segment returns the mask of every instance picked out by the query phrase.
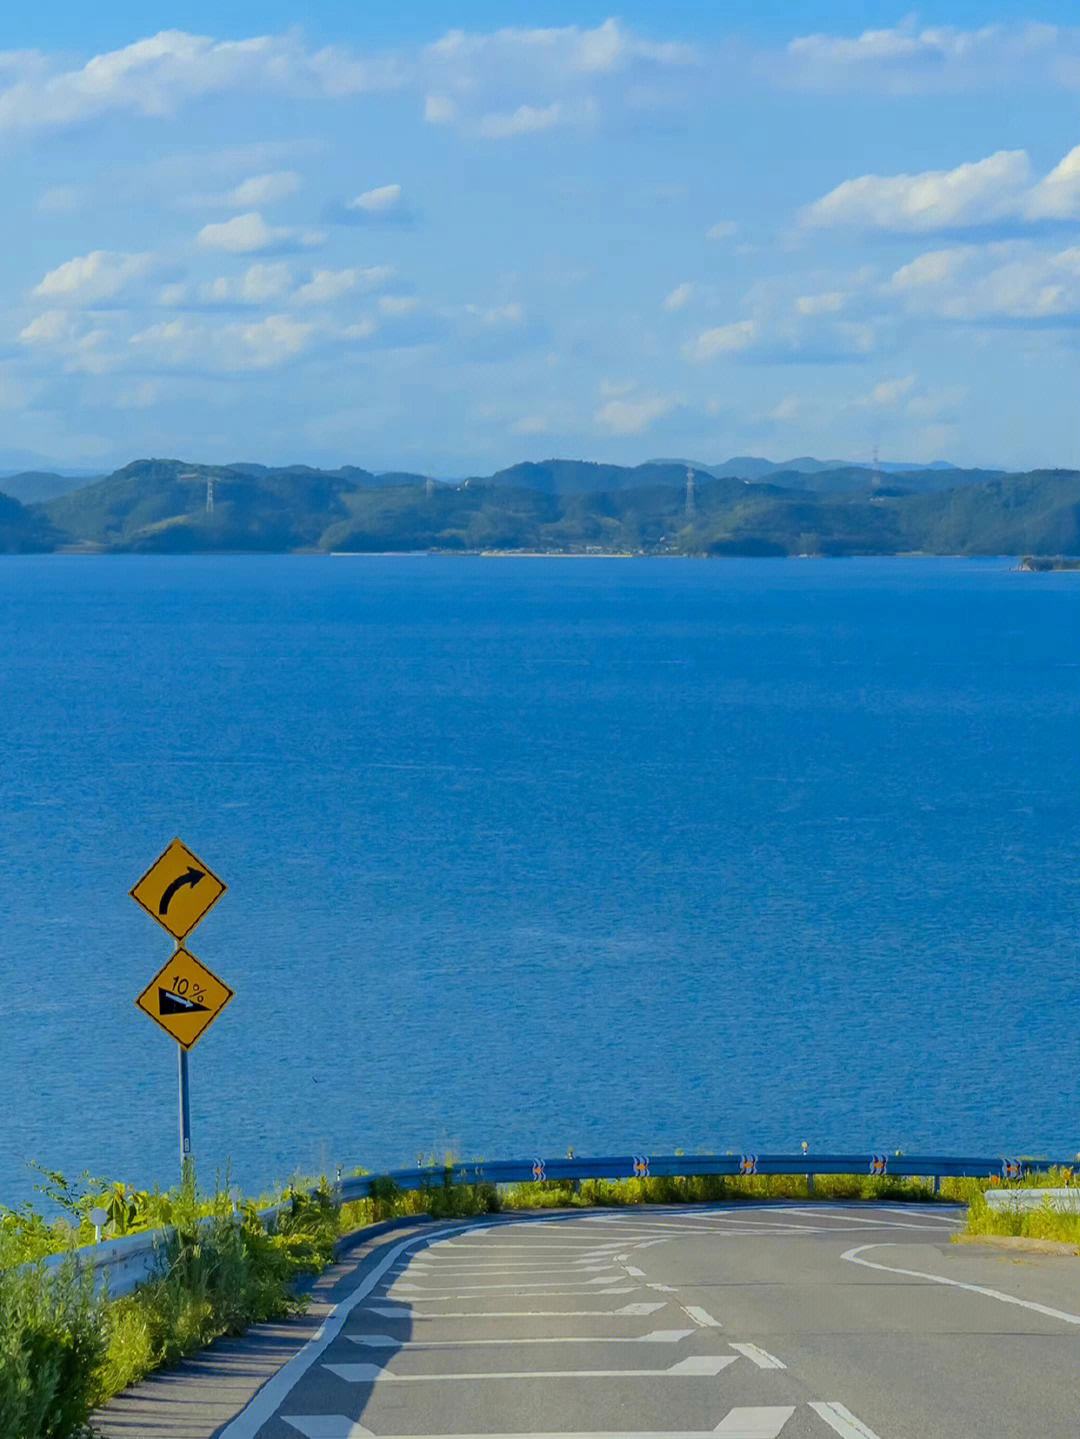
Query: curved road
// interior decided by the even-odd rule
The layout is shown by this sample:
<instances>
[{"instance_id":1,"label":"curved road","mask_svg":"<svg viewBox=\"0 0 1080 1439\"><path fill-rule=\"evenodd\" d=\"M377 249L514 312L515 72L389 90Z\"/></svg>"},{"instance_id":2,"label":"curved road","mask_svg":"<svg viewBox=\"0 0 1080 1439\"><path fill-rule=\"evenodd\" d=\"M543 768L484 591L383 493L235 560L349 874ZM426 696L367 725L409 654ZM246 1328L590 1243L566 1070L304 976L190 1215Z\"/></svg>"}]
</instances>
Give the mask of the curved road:
<instances>
[{"instance_id":1,"label":"curved road","mask_svg":"<svg viewBox=\"0 0 1080 1439\"><path fill-rule=\"evenodd\" d=\"M98 1419L106 1439L397 1439L401 1436L647 1436L744 1439L1070 1439L1080 1431L1080 1261L948 1244L961 1214L938 1206L739 1205L522 1216L399 1230L357 1251L320 1283L311 1319L256 1332L122 1395Z\"/></svg>"}]
</instances>

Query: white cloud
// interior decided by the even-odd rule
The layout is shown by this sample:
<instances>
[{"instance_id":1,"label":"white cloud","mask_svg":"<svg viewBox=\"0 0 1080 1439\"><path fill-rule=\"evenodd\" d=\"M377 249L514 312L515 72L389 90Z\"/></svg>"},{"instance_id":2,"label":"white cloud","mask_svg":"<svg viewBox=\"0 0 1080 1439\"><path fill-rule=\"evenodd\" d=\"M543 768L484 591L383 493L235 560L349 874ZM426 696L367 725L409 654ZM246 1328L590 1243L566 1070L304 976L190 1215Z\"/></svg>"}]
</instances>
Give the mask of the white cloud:
<instances>
[{"instance_id":1,"label":"white cloud","mask_svg":"<svg viewBox=\"0 0 1080 1439\"><path fill-rule=\"evenodd\" d=\"M685 44L647 41L613 18L592 29L573 26L534 29L509 27L488 33L451 31L424 51L428 64L471 79L484 70L507 65L553 74L603 75L623 70L637 63L659 66L684 66L695 62L695 49Z\"/></svg>"},{"instance_id":2,"label":"white cloud","mask_svg":"<svg viewBox=\"0 0 1080 1439\"><path fill-rule=\"evenodd\" d=\"M145 275L156 259L151 253L131 254L99 250L70 260L48 272L34 289L33 294L56 303L83 305L99 303L118 298L132 281Z\"/></svg>"},{"instance_id":3,"label":"white cloud","mask_svg":"<svg viewBox=\"0 0 1080 1439\"><path fill-rule=\"evenodd\" d=\"M353 267L339 270L321 269L313 272L310 280L298 288L293 297L295 303L302 305L326 305L355 290L371 291L380 287L394 277L395 271L391 266L372 266L364 268Z\"/></svg>"},{"instance_id":4,"label":"white cloud","mask_svg":"<svg viewBox=\"0 0 1080 1439\"><path fill-rule=\"evenodd\" d=\"M759 325L754 319L747 319L703 331L685 347L686 357L696 362L705 362L721 355L739 352L751 346L759 336Z\"/></svg>"},{"instance_id":5,"label":"white cloud","mask_svg":"<svg viewBox=\"0 0 1080 1439\"><path fill-rule=\"evenodd\" d=\"M665 298L663 302L664 309L670 312L676 312L685 308L693 296L695 288L690 282L683 282L674 288Z\"/></svg>"},{"instance_id":6,"label":"white cloud","mask_svg":"<svg viewBox=\"0 0 1080 1439\"><path fill-rule=\"evenodd\" d=\"M1080 145L1071 150L1048 174L1032 183L1032 166L1026 151L1000 151L979 161L963 164L953 169L890 176L866 175L844 182L802 211L802 223L810 228L847 227L905 233L923 233L981 227L1005 222L1014 226L1080 219Z\"/></svg>"},{"instance_id":7,"label":"white cloud","mask_svg":"<svg viewBox=\"0 0 1080 1439\"><path fill-rule=\"evenodd\" d=\"M102 374L114 367L115 359L106 346L110 336L106 329L82 317L63 310L50 310L42 313L29 322L19 334L19 342L32 349L52 352L60 361L64 370L73 373Z\"/></svg>"},{"instance_id":8,"label":"white cloud","mask_svg":"<svg viewBox=\"0 0 1080 1439\"><path fill-rule=\"evenodd\" d=\"M419 300L412 296L400 295L387 295L381 297L378 302L378 306L381 313L390 317L403 317L414 313L419 307Z\"/></svg>"},{"instance_id":9,"label":"white cloud","mask_svg":"<svg viewBox=\"0 0 1080 1439\"><path fill-rule=\"evenodd\" d=\"M408 213L401 184L394 183L374 188L360 194L345 203L345 209L357 217L371 221L385 221L403 218Z\"/></svg>"},{"instance_id":10,"label":"white cloud","mask_svg":"<svg viewBox=\"0 0 1080 1439\"><path fill-rule=\"evenodd\" d=\"M599 428L616 435L636 435L642 433L658 421L671 413L678 407L679 401L671 396L654 395L620 399L609 399L595 411L594 421Z\"/></svg>"},{"instance_id":11,"label":"white cloud","mask_svg":"<svg viewBox=\"0 0 1080 1439\"><path fill-rule=\"evenodd\" d=\"M458 118L458 106L453 100L443 95L430 94L425 97L424 112L424 118L428 123L436 125L450 125Z\"/></svg>"},{"instance_id":12,"label":"white cloud","mask_svg":"<svg viewBox=\"0 0 1080 1439\"><path fill-rule=\"evenodd\" d=\"M802 399L795 395L787 395L765 414L764 418L769 421L780 424L793 423L799 421L803 417L804 407Z\"/></svg>"},{"instance_id":13,"label":"white cloud","mask_svg":"<svg viewBox=\"0 0 1080 1439\"><path fill-rule=\"evenodd\" d=\"M79 209L83 196L82 191L76 185L61 185L47 188L40 195L37 202L37 208L40 213L54 215L67 215L75 213Z\"/></svg>"},{"instance_id":14,"label":"white cloud","mask_svg":"<svg viewBox=\"0 0 1080 1439\"><path fill-rule=\"evenodd\" d=\"M724 220L716 223L710 227L706 233L708 239L718 241L731 238L737 233L738 227L735 221Z\"/></svg>"},{"instance_id":15,"label":"white cloud","mask_svg":"<svg viewBox=\"0 0 1080 1439\"><path fill-rule=\"evenodd\" d=\"M269 226L257 210L235 216L228 221L206 224L198 233L197 239L199 246L240 254L254 253L298 247L310 248L322 244L326 237L320 232L299 230L295 228Z\"/></svg>"},{"instance_id":16,"label":"white cloud","mask_svg":"<svg viewBox=\"0 0 1080 1439\"><path fill-rule=\"evenodd\" d=\"M842 291L829 291L816 294L797 297L795 304L799 315L810 317L837 313L842 310L847 299L846 293Z\"/></svg>"},{"instance_id":17,"label":"white cloud","mask_svg":"<svg viewBox=\"0 0 1080 1439\"><path fill-rule=\"evenodd\" d=\"M874 386L870 392L855 402L859 407L875 409L892 409L897 407L912 391L916 383L916 378L913 374L883 381Z\"/></svg>"},{"instance_id":18,"label":"white cloud","mask_svg":"<svg viewBox=\"0 0 1080 1439\"><path fill-rule=\"evenodd\" d=\"M491 113L484 116L477 122L476 131L483 139L506 139L547 130L567 122L569 116L564 106L557 101L544 106L522 104L511 112Z\"/></svg>"},{"instance_id":19,"label":"white cloud","mask_svg":"<svg viewBox=\"0 0 1080 1439\"><path fill-rule=\"evenodd\" d=\"M964 164L948 171L932 171L891 176L867 175L844 182L802 211L802 224L816 229L840 226L915 233L989 224L1021 213L1030 175L1030 162L1025 151L1000 151L978 162Z\"/></svg>"},{"instance_id":20,"label":"white cloud","mask_svg":"<svg viewBox=\"0 0 1080 1439\"><path fill-rule=\"evenodd\" d=\"M527 415L520 418L511 425L511 432L516 435L523 436L538 436L548 433L550 428L548 420L543 415Z\"/></svg>"},{"instance_id":21,"label":"white cloud","mask_svg":"<svg viewBox=\"0 0 1080 1439\"><path fill-rule=\"evenodd\" d=\"M924 254L897 271L885 288L888 295L897 296L912 313L957 322L1076 322L1080 317L1080 246L1050 251L1023 242L982 246L963 246Z\"/></svg>"},{"instance_id":22,"label":"white cloud","mask_svg":"<svg viewBox=\"0 0 1080 1439\"><path fill-rule=\"evenodd\" d=\"M890 280L890 288L896 291L911 291L939 285L956 277L974 251L974 247L963 246L927 252L897 270Z\"/></svg>"},{"instance_id":23,"label":"white cloud","mask_svg":"<svg viewBox=\"0 0 1080 1439\"><path fill-rule=\"evenodd\" d=\"M296 193L302 184L301 176L295 171L287 170L251 176L220 197L220 203L232 209L245 210L278 202Z\"/></svg>"},{"instance_id":24,"label":"white cloud","mask_svg":"<svg viewBox=\"0 0 1080 1439\"><path fill-rule=\"evenodd\" d=\"M315 334L315 326L284 314L273 314L254 322L233 322L223 325L181 318L152 325L132 335L128 343L141 360L170 368L195 366L210 373L276 368L301 355L308 347Z\"/></svg>"},{"instance_id":25,"label":"white cloud","mask_svg":"<svg viewBox=\"0 0 1080 1439\"><path fill-rule=\"evenodd\" d=\"M1035 22L1006 25L990 25L967 30L952 26L920 26L914 18L892 28L868 29L853 36L821 33L797 37L787 45L784 80L822 89L869 88L890 93L911 93L984 87L1005 79L1038 79L1067 83L1064 61L1080 52L1080 31Z\"/></svg>"},{"instance_id":26,"label":"white cloud","mask_svg":"<svg viewBox=\"0 0 1080 1439\"><path fill-rule=\"evenodd\" d=\"M184 105L213 95L246 92L332 97L397 87L405 80L400 63L388 57L361 58L346 50L329 47L317 51L306 48L296 33L225 41L171 29L94 56L80 68L60 69L56 58L37 53L22 56L0 80L0 131L25 131L78 124L114 112L161 118L174 114Z\"/></svg>"},{"instance_id":27,"label":"white cloud","mask_svg":"<svg viewBox=\"0 0 1080 1439\"><path fill-rule=\"evenodd\" d=\"M1026 216L1031 219L1075 219L1080 217L1080 145L1070 151L1057 166L1031 189L1026 198L1024 208Z\"/></svg>"},{"instance_id":28,"label":"white cloud","mask_svg":"<svg viewBox=\"0 0 1080 1439\"><path fill-rule=\"evenodd\" d=\"M468 135L501 141L560 127L592 124L602 104L620 101L639 109L650 105L649 80L696 64L699 57L690 45L650 41L613 18L595 28L572 26L540 28L508 27L488 32L451 31L421 52L417 69L426 80L425 118L432 124L455 125Z\"/></svg>"}]
</instances>

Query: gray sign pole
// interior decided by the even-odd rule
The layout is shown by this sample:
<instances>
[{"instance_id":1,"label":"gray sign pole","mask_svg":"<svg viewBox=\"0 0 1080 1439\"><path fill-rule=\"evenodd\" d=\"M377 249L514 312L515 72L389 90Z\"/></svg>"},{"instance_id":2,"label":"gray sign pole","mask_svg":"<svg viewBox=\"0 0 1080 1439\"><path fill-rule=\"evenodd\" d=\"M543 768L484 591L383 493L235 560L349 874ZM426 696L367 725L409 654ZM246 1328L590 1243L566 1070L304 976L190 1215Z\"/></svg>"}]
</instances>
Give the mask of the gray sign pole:
<instances>
[{"instance_id":1,"label":"gray sign pole","mask_svg":"<svg viewBox=\"0 0 1080 1439\"><path fill-rule=\"evenodd\" d=\"M181 1182L186 1178L187 1167L191 1159L191 1138L189 1088L188 1052L178 1043L178 1085Z\"/></svg>"}]
</instances>

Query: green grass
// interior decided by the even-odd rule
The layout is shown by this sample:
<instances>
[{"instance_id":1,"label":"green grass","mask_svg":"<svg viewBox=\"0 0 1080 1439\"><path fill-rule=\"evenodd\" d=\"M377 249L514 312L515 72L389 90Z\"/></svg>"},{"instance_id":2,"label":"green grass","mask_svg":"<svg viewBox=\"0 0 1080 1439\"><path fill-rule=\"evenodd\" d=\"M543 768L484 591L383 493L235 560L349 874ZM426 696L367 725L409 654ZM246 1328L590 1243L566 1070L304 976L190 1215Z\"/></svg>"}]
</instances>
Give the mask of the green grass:
<instances>
[{"instance_id":1,"label":"green grass","mask_svg":"<svg viewBox=\"0 0 1080 1439\"><path fill-rule=\"evenodd\" d=\"M969 1236L1006 1236L1055 1241L1080 1245L1080 1213L1064 1213L1051 1208L1048 1200L1036 1209L992 1208L986 1202L981 1185L970 1201L965 1232ZM1005 1185L994 1179L989 1187L1036 1190L1044 1188L1062 1188L1070 1186L1074 1177L1072 1169L1058 1169L1039 1175L1030 1175L1023 1180Z\"/></svg>"}]
</instances>

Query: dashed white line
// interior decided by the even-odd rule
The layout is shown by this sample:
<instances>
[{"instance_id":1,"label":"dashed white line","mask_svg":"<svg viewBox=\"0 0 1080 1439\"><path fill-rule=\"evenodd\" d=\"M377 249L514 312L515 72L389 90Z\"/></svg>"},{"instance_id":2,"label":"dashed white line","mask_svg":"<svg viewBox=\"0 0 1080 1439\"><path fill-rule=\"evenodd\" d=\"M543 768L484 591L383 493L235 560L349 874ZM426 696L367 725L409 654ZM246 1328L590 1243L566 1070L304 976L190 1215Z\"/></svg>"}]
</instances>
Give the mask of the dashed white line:
<instances>
[{"instance_id":1,"label":"dashed white line","mask_svg":"<svg viewBox=\"0 0 1080 1439\"><path fill-rule=\"evenodd\" d=\"M837 1402L810 1402L809 1407L823 1419L843 1439L878 1439L878 1436L844 1406Z\"/></svg>"},{"instance_id":2,"label":"dashed white line","mask_svg":"<svg viewBox=\"0 0 1080 1439\"><path fill-rule=\"evenodd\" d=\"M768 1370L786 1369L786 1365L772 1354L753 1343L731 1343L729 1347L751 1360L759 1369Z\"/></svg>"},{"instance_id":3,"label":"dashed white line","mask_svg":"<svg viewBox=\"0 0 1080 1439\"><path fill-rule=\"evenodd\" d=\"M637 1267L628 1265L625 1268L626 1273L631 1276L637 1278L644 1278L645 1275L644 1271Z\"/></svg>"}]
</instances>

